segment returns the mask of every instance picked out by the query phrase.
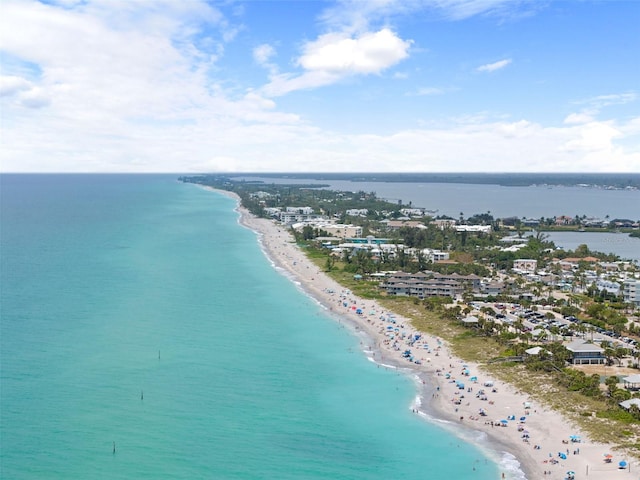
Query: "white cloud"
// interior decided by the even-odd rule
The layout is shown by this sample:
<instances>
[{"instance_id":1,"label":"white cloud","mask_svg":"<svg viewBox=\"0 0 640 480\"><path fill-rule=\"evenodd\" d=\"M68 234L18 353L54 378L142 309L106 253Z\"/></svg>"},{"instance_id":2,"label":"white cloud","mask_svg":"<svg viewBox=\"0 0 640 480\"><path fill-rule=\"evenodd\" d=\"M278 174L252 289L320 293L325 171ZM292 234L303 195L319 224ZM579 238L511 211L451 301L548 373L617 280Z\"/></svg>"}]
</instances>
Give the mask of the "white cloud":
<instances>
[{"instance_id":1,"label":"white cloud","mask_svg":"<svg viewBox=\"0 0 640 480\"><path fill-rule=\"evenodd\" d=\"M253 51L253 55L254 59L258 64L263 66L268 64L270 59L277 54L275 50L271 45L267 44L263 44L255 47Z\"/></svg>"},{"instance_id":2,"label":"white cloud","mask_svg":"<svg viewBox=\"0 0 640 480\"><path fill-rule=\"evenodd\" d=\"M367 32L355 38L346 37L341 33L332 33L323 35L316 40L305 45L303 54L298 60L298 64L308 71L320 71L340 75L363 74L374 74L394 65L408 56L408 50L412 41L404 41L389 29L385 28L377 32Z\"/></svg>"},{"instance_id":3,"label":"white cloud","mask_svg":"<svg viewBox=\"0 0 640 480\"><path fill-rule=\"evenodd\" d=\"M19 95L20 103L24 106L31 108L41 108L46 106L51 103L51 99L47 93L42 89L37 87L24 92Z\"/></svg>"},{"instance_id":4,"label":"white cloud","mask_svg":"<svg viewBox=\"0 0 640 480\"><path fill-rule=\"evenodd\" d=\"M582 151L592 153L596 153L604 151L612 151L614 139L622 137L622 132L611 122L590 122L580 126L581 127L572 131L576 134L562 146L567 151Z\"/></svg>"},{"instance_id":5,"label":"white cloud","mask_svg":"<svg viewBox=\"0 0 640 480\"><path fill-rule=\"evenodd\" d=\"M21 77L12 75L8 76L4 75L0 75L0 96L11 96L23 91L32 89L32 84L27 80Z\"/></svg>"},{"instance_id":6,"label":"white cloud","mask_svg":"<svg viewBox=\"0 0 640 480\"><path fill-rule=\"evenodd\" d=\"M582 124L592 122L594 119L592 113L584 111L585 112L573 113L569 114L564 120L564 124Z\"/></svg>"},{"instance_id":7,"label":"white cloud","mask_svg":"<svg viewBox=\"0 0 640 480\"><path fill-rule=\"evenodd\" d=\"M269 60L277 55L276 50L271 45L267 44L263 44L258 46L253 49L253 57L255 62L259 65L267 69L270 75L274 76L278 74L278 66L274 63Z\"/></svg>"},{"instance_id":8,"label":"white cloud","mask_svg":"<svg viewBox=\"0 0 640 480\"><path fill-rule=\"evenodd\" d=\"M531 2L526 0L427 0L425 3L430 7L437 9L447 18L451 20L462 20L479 15L492 15L501 18L519 17L530 13L530 9L534 7L535 2Z\"/></svg>"},{"instance_id":9,"label":"white cloud","mask_svg":"<svg viewBox=\"0 0 640 480\"><path fill-rule=\"evenodd\" d=\"M390 30L385 28L376 32L367 32L354 37L348 35L342 32L324 34L314 41L306 44L303 49L303 54L297 59L297 64L303 68L304 72L299 75L289 73L274 76L264 90L268 94L274 96L282 95L297 90L319 87L337 82L346 77L357 75L377 74L401 61L409 55L408 51L412 42L408 40L403 40Z\"/></svg>"},{"instance_id":10,"label":"white cloud","mask_svg":"<svg viewBox=\"0 0 640 480\"><path fill-rule=\"evenodd\" d=\"M422 87L417 90L413 95L420 96L431 96L444 94L445 92L443 89L435 87Z\"/></svg>"},{"instance_id":11,"label":"white cloud","mask_svg":"<svg viewBox=\"0 0 640 480\"><path fill-rule=\"evenodd\" d=\"M203 1L120 2L115 9L111 0L96 0L62 8L36 2L4 0L0 22L0 41L3 51L34 69L3 71L0 87L3 128L0 150L0 167L5 171L265 171L307 170L324 171L576 171L640 171L640 118L599 121L587 117L588 109L568 116L561 127L547 127L527 120L509 121L484 114L464 117L464 121L434 128L435 119L426 127L375 135L359 135L318 128L304 121L304 111L284 112L272 97L288 92L328 85L349 77L381 74L409 56L412 43L388 28L341 31L323 35L305 45L298 61L299 72L273 73L268 87L250 89L232 82L215 76L218 58L224 54L224 38L239 30ZM272 46L264 44L253 51L255 61L269 68L276 54ZM628 94L594 97L588 106L635 100ZM374 4L389 12L402 2L387 1ZM425 87L420 94L439 94L436 87Z\"/></svg>"},{"instance_id":12,"label":"white cloud","mask_svg":"<svg viewBox=\"0 0 640 480\"><path fill-rule=\"evenodd\" d=\"M480 66L475 69L479 72L493 72L497 70L501 69L512 63L512 59L505 59Z\"/></svg>"},{"instance_id":13,"label":"white cloud","mask_svg":"<svg viewBox=\"0 0 640 480\"><path fill-rule=\"evenodd\" d=\"M594 109L598 109L614 105L622 105L634 102L637 100L638 96L636 92L626 92L627 93L601 95L597 96L575 102L578 104L585 104L590 106Z\"/></svg>"},{"instance_id":14,"label":"white cloud","mask_svg":"<svg viewBox=\"0 0 640 480\"><path fill-rule=\"evenodd\" d=\"M537 0L366 0L340 0L333 6L326 9L321 16L321 20L332 29L351 32L368 30L372 23L387 22L393 17L421 14L435 15L451 21L460 21L476 16L491 16L501 20L529 16L537 9L545 7Z\"/></svg>"}]
</instances>

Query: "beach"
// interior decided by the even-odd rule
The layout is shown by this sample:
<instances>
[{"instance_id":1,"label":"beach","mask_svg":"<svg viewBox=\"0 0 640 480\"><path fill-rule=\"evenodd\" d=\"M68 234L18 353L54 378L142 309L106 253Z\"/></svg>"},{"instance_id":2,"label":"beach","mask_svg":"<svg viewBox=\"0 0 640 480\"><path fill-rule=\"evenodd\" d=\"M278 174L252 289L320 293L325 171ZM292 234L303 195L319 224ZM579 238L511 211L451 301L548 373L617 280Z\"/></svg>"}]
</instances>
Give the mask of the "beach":
<instances>
[{"instance_id":1,"label":"beach","mask_svg":"<svg viewBox=\"0 0 640 480\"><path fill-rule=\"evenodd\" d=\"M360 337L362 353L381 368L400 369L415 379L418 394L410 407L416 415L427 421L436 422L460 435L466 441L483 444L489 451L513 454L528 479L566 479L569 471L575 473L574 478L602 479L631 478L638 466L634 460L612 450L610 446L593 442L561 414L538 403L508 384L495 380L476 364L465 362L451 354L445 341L435 336L416 331L409 320L386 310L374 301L358 298L326 275L303 254L286 228L269 220L256 217L239 205L240 224L256 232L264 252L273 264L320 304L339 322L349 325ZM221 193L239 200L233 193L222 191ZM512 478L507 470L501 478ZM619 467L624 460L625 468Z\"/></svg>"}]
</instances>

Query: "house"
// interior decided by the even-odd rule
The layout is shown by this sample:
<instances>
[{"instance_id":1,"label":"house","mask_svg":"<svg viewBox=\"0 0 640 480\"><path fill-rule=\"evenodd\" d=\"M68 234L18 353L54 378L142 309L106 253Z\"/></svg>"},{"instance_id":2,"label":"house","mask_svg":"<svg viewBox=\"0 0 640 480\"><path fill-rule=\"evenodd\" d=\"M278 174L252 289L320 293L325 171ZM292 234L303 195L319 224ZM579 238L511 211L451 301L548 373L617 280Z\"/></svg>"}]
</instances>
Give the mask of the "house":
<instances>
[{"instance_id":1,"label":"house","mask_svg":"<svg viewBox=\"0 0 640 480\"><path fill-rule=\"evenodd\" d=\"M523 225L529 227L538 227L540 224L540 219L530 218L528 219L523 219L522 222Z\"/></svg>"},{"instance_id":2,"label":"house","mask_svg":"<svg viewBox=\"0 0 640 480\"><path fill-rule=\"evenodd\" d=\"M448 260L450 257L449 253L434 249L426 248L422 250L422 254L428 261L437 262L443 260Z\"/></svg>"},{"instance_id":3,"label":"house","mask_svg":"<svg viewBox=\"0 0 640 480\"><path fill-rule=\"evenodd\" d=\"M571 363L575 365L588 364L606 364L606 358L604 355L604 349L594 344L582 339L577 339L564 347L572 353Z\"/></svg>"},{"instance_id":4,"label":"house","mask_svg":"<svg viewBox=\"0 0 640 480\"><path fill-rule=\"evenodd\" d=\"M404 209L400 209L400 211L404 216L411 217L421 217L425 215L425 213L424 209L420 208L402 208Z\"/></svg>"},{"instance_id":5,"label":"house","mask_svg":"<svg viewBox=\"0 0 640 480\"><path fill-rule=\"evenodd\" d=\"M628 389L629 390L640 390L640 374L635 374L625 377L623 377L622 380L624 384L624 388Z\"/></svg>"},{"instance_id":6,"label":"house","mask_svg":"<svg viewBox=\"0 0 640 480\"><path fill-rule=\"evenodd\" d=\"M640 409L640 398L633 398L619 403L620 406L626 410L628 410L634 405L638 408Z\"/></svg>"},{"instance_id":7,"label":"house","mask_svg":"<svg viewBox=\"0 0 640 480\"><path fill-rule=\"evenodd\" d=\"M549 355L552 353L539 346L537 346L529 349L525 350L525 354L528 356L537 356L541 354L541 353Z\"/></svg>"},{"instance_id":8,"label":"house","mask_svg":"<svg viewBox=\"0 0 640 480\"><path fill-rule=\"evenodd\" d=\"M368 209L348 209L344 212L347 216L351 216L366 217L368 214Z\"/></svg>"},{"instance_id":9,"label":"house","mask_svg":"<svg viewBox=\"0 0 640 480\"><path fill-rule=\"evenodd\" d=\"M473 326L478 324L479 320L476 316L470 315L461 320L462 323L466 326Z\"/></svg>"},{"instance_id":10,"label":"house","mask_svg":"<svg viewBox=\"0 0 640 480\"><path fill-rule=\"evenodd\" d=\"M513 266L513 270L516 271L531 273L535 272L537 268L537 260L533 259L515 259Z\"/></svg>"}]
</instances>

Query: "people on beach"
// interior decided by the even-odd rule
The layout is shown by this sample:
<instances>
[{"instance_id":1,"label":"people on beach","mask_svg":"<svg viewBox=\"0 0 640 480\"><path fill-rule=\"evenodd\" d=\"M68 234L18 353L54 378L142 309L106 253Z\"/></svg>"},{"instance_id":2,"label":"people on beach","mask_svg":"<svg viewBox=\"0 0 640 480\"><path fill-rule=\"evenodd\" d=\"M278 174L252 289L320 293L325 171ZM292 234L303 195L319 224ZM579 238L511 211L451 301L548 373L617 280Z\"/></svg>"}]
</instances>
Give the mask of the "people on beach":
<instances>
[{"instance_id":1,"label":"people on beach","mask_svg":"<svg viewBox=\"0 0 640 480\"><path fill-rule=\"evenodd\" d=\"M610 449L586 443L582 443L583 456L577 447L572 453L561 440L577 432L558 414L528 400L523 412L522 396L507 385L484 384L482 378L485 374L478 365L468 363L469 376L460 367L466 363L455 357L441 338L414 330L409 321L382 308L374 301L360 299L351 292L322 274L288 238L288 234L266 219L251 219L247 213L243 212L253 228L263 233L266 251L326 305L341 325L352 325L355 331L363 331L375 339L375 353L371 347L364 351L377 363L377 367L392 368L389 364L409 367L419 373L419 382L432 395L429 404L458 425L473 425L473 429L482 430L502 443L507 442L527 473L527 478L539 478L544 476L563 475L567 471L585 471L588 456L598 449L598 460L602 463L602 452ZM589 469L589 479L602 480L611 478L610 474ZM563 452L565 459L552 455L546 459L546 452ZM462 378L468 384L460 389L456 382ZM408 357L402 357L406 350L412 351ZM420 413L414 404L412 413ZM485 416L485 422L478 422L480 416ZM481 377L476 381L471 381L472 376ZM503 471L500 478L507 478ZM272 235L278 229L278 236ZM414 335L421 335L417 341Z\"/></svg>"}]
</instances>

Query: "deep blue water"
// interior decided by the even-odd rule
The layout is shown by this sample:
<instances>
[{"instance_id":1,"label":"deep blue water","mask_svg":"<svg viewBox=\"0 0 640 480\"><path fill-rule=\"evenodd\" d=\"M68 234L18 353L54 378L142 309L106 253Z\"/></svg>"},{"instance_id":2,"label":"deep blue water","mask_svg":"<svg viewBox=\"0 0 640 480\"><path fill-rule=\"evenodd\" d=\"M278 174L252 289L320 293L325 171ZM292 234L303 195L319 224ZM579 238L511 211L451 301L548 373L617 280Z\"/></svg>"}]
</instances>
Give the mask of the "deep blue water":
<instances>
[{"instance_id":1,"label":"deep blue water","mask_svg":"<svg viewBox=\"0 0 640 480\"><path fill-rule=\"evenodd\" d=\"M499 466L474 446L410 413L416 389L409 377L377 367L358 352L358 338L327 315L286 278L276 272L260 250L255 234L239 226L232 199L178 181L172 176L78 175L1 175L0 179L1 203L0 256L1 304L0 477L8 479L144 478L288 479L470 479L486 480L498 478Z\"/></svg>"}]
</instances>

